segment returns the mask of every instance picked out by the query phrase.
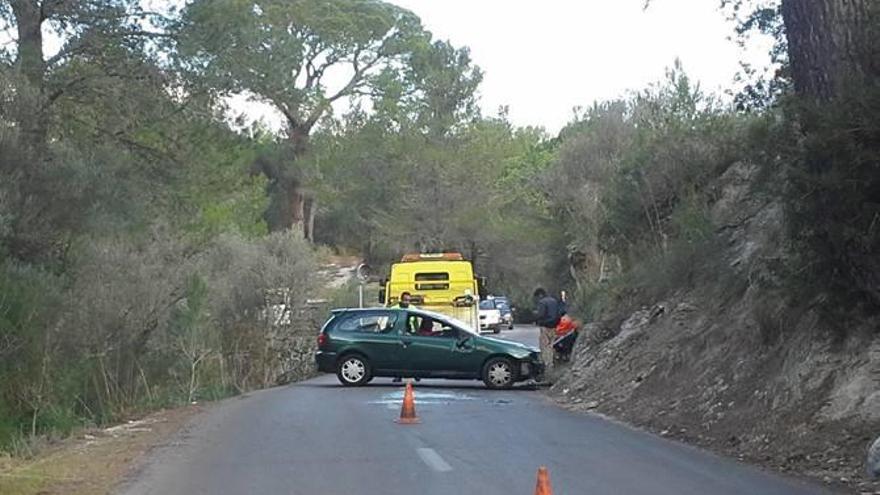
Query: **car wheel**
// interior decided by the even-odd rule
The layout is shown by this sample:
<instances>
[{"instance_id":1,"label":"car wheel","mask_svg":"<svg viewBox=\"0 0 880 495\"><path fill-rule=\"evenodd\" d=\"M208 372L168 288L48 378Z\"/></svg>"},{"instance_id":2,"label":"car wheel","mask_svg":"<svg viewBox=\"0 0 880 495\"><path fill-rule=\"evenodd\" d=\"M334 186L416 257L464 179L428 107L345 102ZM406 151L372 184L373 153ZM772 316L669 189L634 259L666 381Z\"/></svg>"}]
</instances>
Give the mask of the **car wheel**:
<instances>
[{"instance_id":1,"label":"car wheel","mask_svg":"<svg viewBox=\"0 0 880 495\"><path fill-rule=\"evenodd\" d=\"M337 364L337 376L340 382L346 386L363 386L371 380L371 371L369 363L364 357L355 354L351 354L340 359Z\"/></svg>"},{"instance_id":2,"label":"car wheel","mask_svg":"<svg viewBox=\"0 0 880 495\"><path fill-rule=\"evenodd\" d=\"M499 326L495 326L493 329L493 332L494 334L498 334L502 331L501 330L500 324Z\"/></svg>"},{"instance_id":3,"label":"car wheel","mask_svg":"<svg viewBox=\"0 0 880 495\"><path fill-rule=\"evenodd\" d=\"M486 386L491 389L510 389L517 380L517 370L510 358L499 357L488 360L483 368L482 378Z\"/></svg>"}]
</instances>

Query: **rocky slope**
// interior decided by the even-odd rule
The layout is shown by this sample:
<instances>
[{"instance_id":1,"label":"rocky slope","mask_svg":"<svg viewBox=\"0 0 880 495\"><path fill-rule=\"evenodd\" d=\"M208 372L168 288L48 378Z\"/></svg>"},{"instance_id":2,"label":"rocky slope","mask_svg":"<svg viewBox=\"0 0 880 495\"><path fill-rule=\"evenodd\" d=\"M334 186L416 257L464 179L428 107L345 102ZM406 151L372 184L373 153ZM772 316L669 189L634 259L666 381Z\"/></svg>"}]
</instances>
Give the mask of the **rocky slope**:
<instances>
[{"instance_id":1,"label":"rocky slope","mask_svg":"<svg viewBox=\"0 0 880 495\"><path fill-rule=\"evenodd\" d=\"M740 164L732 166L715 185L716 198L710 209L719 247L712 261L719 269L689 279L688 283L651 301L637 295L607 314L608 319L586 325L569 365L560 373L551 393L574 409L593 409L659 433L709 447L751 462L785 471L814 477L839 487L870 493L880 492L880 483L868 479L865 465L867 448L880 433L880 334L877 321L855 316L845 334L832 329L809 303L795 301L778 287L779 269L784 254L781 204L753 192L759 174L755 168Z\"/></svg>"}]
</instances>

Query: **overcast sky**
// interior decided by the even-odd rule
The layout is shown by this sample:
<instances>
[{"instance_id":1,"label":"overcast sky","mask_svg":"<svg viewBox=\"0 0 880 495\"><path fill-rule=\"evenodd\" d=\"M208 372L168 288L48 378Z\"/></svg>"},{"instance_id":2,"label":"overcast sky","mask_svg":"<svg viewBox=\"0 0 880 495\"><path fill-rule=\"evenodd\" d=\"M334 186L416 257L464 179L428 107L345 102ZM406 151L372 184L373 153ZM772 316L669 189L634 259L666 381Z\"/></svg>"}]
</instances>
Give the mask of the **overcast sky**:
<instances>
[{"instance_id":1,"label":"overcast sky","mask_svg":"<svg viewBox=\"0 0 880 495\"><path fill-rule=\"evenodd\" d=\"M571 118L574 106L588 106L598 100L613 98L644 87L662 78L665 70L679 57L690 76L701 83L704 90L721 94L731 86L743 58L756 65L767 65L769 41L757 39L745 53L731 38L734 29L719 9L719 0L652 0L649 9L643 9L645 0L389 0L416 13L437 39L451 40L456 46L470 46L473 61L484 70L484 80L480 90L481 106L486 114L495 115L502 104L508 106L511 120L518 125L540 125L554 134ZM233 113L244 112L251 119L263 120L269 127L280 130L282 123L280 115L269 106L238 97L232 99ZM181 0L143 0L145 4L167 5ZM335 110L343 112L346 104L341 101Z\"/></svg>"},{"instance_id":2,"label":"overcast sky","mask_svg":"<svg viewBox=\"0 0 880 495\"><path fill-rule=\"evenodd\" d=\"M570 119L574 105L587 106L595 101L623 95L627 90L636 90L662 78L665 68L672 65L676 57L681 59L687 72L707 90L721 93L730 86L744 52L730 39L734 29L719 9L719 0L652 0L650 8L643 10L645 0L390 0L417 14L435 37L470 47L473 60L485 71L484 81L480 91L482 107L486 113L494 114L501 105L509 105L511 121L520 125L542 125L552 132L557 131ZM756 46L744 55L753 62L766 63L766 47Z\"/></svg>"},{"instance_id":3,"label":"overcast sky","mask_svg":"<svg viewBox=\"0 0 880 495\"><path fill-rule=\"evenodd\" d=\"M665 70L679 58L688 74L706 91L722 95L731 88L742 59L760 67L768 64L769 40L754 39L746 52L731 39L735 27L720 9L720 0L651 0L650 8L644 9L645 0L388 0L414 12L436 39L450 40L455 46L469 46L473 61L484 70L484 80L480 90L480 102L485 114L494 115L502 105L509 106L509 117L516 124L542 126L552 133L558 132L572 117L574 107L590 105L596 101L618 97L662 79ZM240 97L231 98L233 114L244 113L247 121L261 120L270 128L281 131L283 119L271 106ZM348 105L341 100L333 106L337 112L344 112ZM327 77L343 84L345 77ZM170 0L143 0L163 4Z\"/></svg>"}]
</instances>

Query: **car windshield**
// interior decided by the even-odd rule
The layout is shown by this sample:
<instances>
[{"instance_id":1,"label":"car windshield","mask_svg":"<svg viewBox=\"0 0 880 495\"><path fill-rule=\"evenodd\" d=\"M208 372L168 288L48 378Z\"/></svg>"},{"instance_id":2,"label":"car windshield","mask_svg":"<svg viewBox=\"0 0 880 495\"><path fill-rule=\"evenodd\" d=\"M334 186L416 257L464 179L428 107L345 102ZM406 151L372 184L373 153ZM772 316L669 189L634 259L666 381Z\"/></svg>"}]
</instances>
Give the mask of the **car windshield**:
<instances>
[{"instance_id":1,"label":"car windshield","mask_svg":"<svg viewBox=\"0 0 880 495\"><path fill-rule=\"evenodd\" d=\"M481 301L479 307L484 310L488 310L495 309L495 302L492 300L483 300L485 301Z\"/></svg>"}]
</instances>

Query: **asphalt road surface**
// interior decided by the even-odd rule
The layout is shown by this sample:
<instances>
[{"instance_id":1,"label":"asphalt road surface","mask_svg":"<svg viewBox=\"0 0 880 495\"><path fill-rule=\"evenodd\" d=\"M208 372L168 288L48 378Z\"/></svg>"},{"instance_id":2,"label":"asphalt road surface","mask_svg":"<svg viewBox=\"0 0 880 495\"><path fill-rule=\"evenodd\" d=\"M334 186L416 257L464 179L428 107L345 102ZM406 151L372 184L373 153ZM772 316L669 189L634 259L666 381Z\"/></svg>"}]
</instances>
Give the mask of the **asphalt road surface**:
<instances>
[{"instance_id":1,"label":"asphalt road surface","mask_svg":"<svg viewBox=\"0 0 880 495\"><path fill-rule=\"evenodd\" d=\"M393 422L399 413L403 388L382 378L363 388L342 388L331 374L301 383L254 393L212 406L168 444L155 450L138 474L120 492L126 495L224 494L369 495L474 493L484 495L533 494L537 467L547 465L555 494L704 495L752 494L801 495L827 493L821 488L773 475L706 452L624 427L596 416L571 413L556 407L534 390L489 391L476 382L425 380L415 385L416 409L422 423L402 426ZM534 328L520 327L501 336L535 344L538 336Z\"/></svg>"}]
</instances>

